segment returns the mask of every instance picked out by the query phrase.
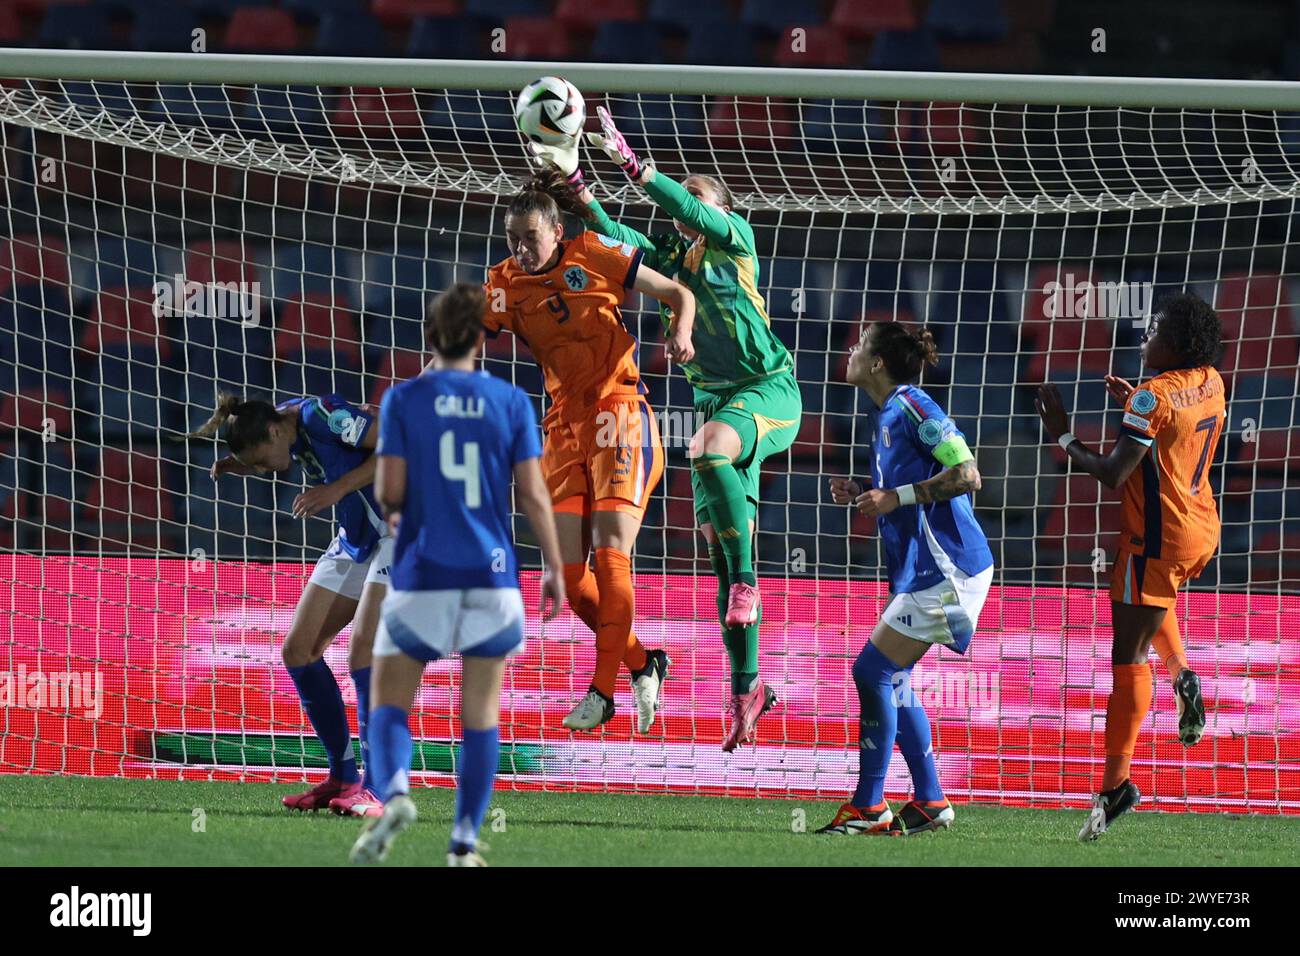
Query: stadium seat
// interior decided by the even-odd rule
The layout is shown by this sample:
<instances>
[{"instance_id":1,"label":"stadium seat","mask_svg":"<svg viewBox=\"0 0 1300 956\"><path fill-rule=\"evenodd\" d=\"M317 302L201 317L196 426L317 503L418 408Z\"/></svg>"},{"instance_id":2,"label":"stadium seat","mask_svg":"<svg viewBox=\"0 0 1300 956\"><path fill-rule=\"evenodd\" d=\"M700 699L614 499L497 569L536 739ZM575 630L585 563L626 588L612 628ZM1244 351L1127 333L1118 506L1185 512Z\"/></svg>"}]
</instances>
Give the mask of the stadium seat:
<instances>
[{"instance_id":1,"label":"stadium seat","mask_svg":"<svg viewBox=\"0 0 1300 956\"><path fill-rule=\"evenodd\" d=\"M98 5L56 4L45 8L44 15L35 39L37 47L105 50L113 48L113 36L106 8Z\"/></svg>"},{"instance_id":2,"label":"stadium seat","mask_svg":"<svg viewBox=\"0 0 1300 956\"><path fill-rule=\"evenodd\" d=\"M256 267L250 259L242 239L199 242L192 244L185 254L185 279L206 285L211 283L236 284L250 283L258 279Z\"/></svg>"},{"instance_id":3,"label":"stadium seat","mask_svg":"<svg viewBox=\"0 0 1300 956\"><path fill-rule=\"evenodd\" d=\"M350 369L359 369L361 363L360 344L361 340L355 318L347 308L327 293L307 293L303 298L289 301L279 309L274 344L276 359L293 361L298 356L311 352L331 353Z\"/></svg>"},{"instance_id":4,"label":"stadium seat","mask_svg":"<svg viewBox=\"0 0 1300 956\"><path fill-rule=\"evenodd\" d=\"M572 35L565 31L557 29L555 23L549 16L534 17L508 17L505 23L505 55L512 59L537 60L563 60L569 58L572 52Z\"/></svg>"},{"instance_id":5,"label":"stadium seat","mask_svg":"<svg viewBox=\"0 0 1300 956\"><path fill-rule=\"evenodd\" d=\"M597 29L591 50L592 59L604 62L653 63L662 62L664 58L663 41L659 27L652 23L625 21L602 22ZM589 103L588 114L592 114L593 110Z\"/></svg>"},{"instance_id":6,"label":"stadium seat","mask_svg":"<svg viewBox=\"0 0 1300 956\"><path fill-rule=\"evenodd\" d=\"M911 0L874 0L870 3L864 3L859 0L836 0L829 18L829 25L851 37L869 36L888 31L914 31L918 26Z\"/></svg>"},{"instance_id":7,"label":"stadium seat","mask_svg":"<svg viewBox=\"0 0 1300 956\"><path fill-rule=\"evenodd\" d=\"M700 20L696 19L691 27L683 57L684 63L731 66L748 65L754 62L754 38L750 28L731 20Z\"/></svg>"},{"instance_id":8,"label":"stadium seat","mask_svg":"<svg viewBox=\"0 0 1300 956\"><path fill-rule=\"evenodd\" d=\"M299 22L320 23L329 15L350 15L366 13L369 6L368 0L281 0L279 5L292 13Z\"/></svg>"},{"instance_id":9,"label":"stadium seat","mask_svg":"<svg viewBox=\"0 0 1300 956\"><path fill-rule=\"evenodd\" d=\"M92 525L93 533L102 535L102 543L110 546L128 544L139 547L153 548L157 546L161 522L172 520L176 511L173 495L161 484L159 461L153 449L129 451L107 446L102 451L99 472L90 484L81 517Z\"/></svg>"},{"instance_id":10,"label":"stadium seat","mask_svg":"<svg viewBox=\"0 0 1300 956\"><path fill-rule=\"evenodd\" d=\"M903 31L881 31L873 42L867 65L870 69L889 70L937 71L940 64L939 46L933 34L925 30Z\"/></svg>"},{"instance_id":11,"label":"stadium seat","mask_svg":"<svg viewBox=\"0 0 1300 956\"><path fill-rule=\"evenodd\" d=\"M69 281L69 266L66 248L61 240L48 234L23 234L0 242L0 295L7 295L12 288L38 284L48 284L67 288Z\"/></svg>"},{"instance_id":12,"label":"stadium seat","mask_svg":"<svg viewBox=\"0 0 1300 956\"><path fill-rule=\"evenodd\" d=\"M150 118L156 121L173 123L184 128L198 126L216 134L233 130L235 126L235 104L230 100L231 89L225 86L202 86L196 87L174 84L159 84L157 100L150 107Z\"/></svg>"},{"instance_id":13,"label":"stadium seat","mask_svg":"<svg viewBox=\"0 0 1300 956\"><path fill-rule=\"evenodd\" d=\"M1036 266L1030 272L1021 327L1022 348L1029 355L1023 380L1032 383L1080 373L1096 376L1110 371L1116 342L1116 321L1100 316L1095 293L1089 291L1098 280L1087 263L1061 263Z\"/></svg>"},{"instance_id":14,"label":"stadium seat","mask_svg":"<svg viewBox=\"0 0 1300 956\"><path fill-rule=\"evenodd\" d=\"M1239 372L1246 376L1256 376L1269 370L1288 371L1300 364L1300 343L1291 319L1292 306L1287 282L1281 276L1268 274L1231 274L1219 280L1212 303L1221 321L1224 349L1218 367L1229 380Z\"/></svg>"},{"instance_id":15,"label":"stadium seat","mask_svg":"<svg viewBox=\"0 0 1300 956\"><path fill-rule=\"evenodd\" d=\"M850 65L850 53L848 43L844 33L825 23L800 27L804 32L798 45L792 32L793 26L784 29L777 43L774 58L775 65L794 68L805 67L819 67L823 68L844 67Z\"/></svg>"},{"instance_id":16,"label":"stadium seat","mask_svg":"<svg viewBox=\"0 0 1300 956\"><path fill-rule=\"evenodd\" d=\"M340 95L331 122L335 134L341 137L361 137L367 140L388 140L422 135L423 130L420 109L415 92L409 89L385 89L369 87L357 87L344 90Z\"/></svg>"},{"instance_id":17,"label":"stadium seat","mask_svg":"<svg viewBox=\"0 0 1300 956\"><path fill-rule=\"evenodd\" d=\"M782 33L784 28L795 26L807 28L821 24L823 20L820 0L745 0L741 8L740 21L771 36Z\"/></svg>"},{"instance_id":18,"label":"stadium seat","mask_svg":"<svg viewBox=\"0 0 1300 956\"><path fill-rule=\"evenodd\" d=\"M137 17L131 30L131 47L137 51L160 52L192 52L194 40L193 31L202 25L200 18L192 11L183 7L167 5L149 11L148 15ZM209 96L213 90L208 90Z\"/></svg>"},{"instance_id":19,"label":"stadium seat","mask_svg":"<svg viewBox=\"0 0 1300 956\"><path fill-rule=\"evenodd\" d=\"M348 295L348 287L352 281L349 257L337 247L315 243L278 243L269 249L269 260L265 259L268 249L257 249L254 254L264 262L269 272L270 288L264 292L269 299L283 301L298 298L307 293L314 293L344 297Z\"/></svg>"},{"instance_id":20,"label":"stadium seat","mask_svg":"<svg viewBox=\"0 0 1300 956\"><path fill-rule=\"evenodd\" d=\"M20 45L25 38L23 27L15 5L8 2L0 2L0 44L7 45Z\"/></svg>"},{"instance_id":21,"label":"stadium seat","mask_svg":"<svg viewBox=\"0 0 1300 956\"><path fill-rule=\"evenodd\" d=\"M721 149L769 150L794 148L797 143L793 107L789 102L773 99L762 102L756 100L731 97L718 97L710 104L708 116L708 133L711 146Z\"/></svg>"},{"instance_id":22,"label":"stadium seat","mask_svg":"<svg viewBox=\"0 0 1300 956\"><path fill-rule=\"evenodd\" d=\"M612 22L635 22L641 20L640 0L603 0L598 4L594 4L587 0L558 0L553 19L565 29L591 32L596 30L600 25Z\"/></svg>"},{"instance_id":23,"label":"stadium seat","mask_svg":"<svg viewBox=\"0 0 1300 956\"><path fill-rule=\"evenodd\" d=\"M1240 457L1232 463L1233 473L1248 473L1251 477L1260 476L1288 479L1296 487L1300 487L1300 429L1293 427L1272 427L1257 430L1253 441L1241 441Z\"/></svg>"},{"instance_id":24,"label":"stadium seat","mask_svg":"<svg viewBox=\"0 0 1300 956\"><path fill-rule=\"evenodd\" d=\"M318 54L337 56L380 57L387 55L387 40L380 22L368 13L356 12L330 11L321 16L316 35L315 49Z\"/></svg>"},{"instance_id":25,"label":"stadium seat","mask_svg":"<svg viewBox=\"0 0 1300 956\"><path fill-rule=\"evenodd\" d=\"M405 53L412 57L435 59L462 58L474 59L480 55L483 45L483 32L478 22L471 18L448 16L419 16L412 24Z\"/></svg>"},{"instance_id":26,"label":"stadium seat","mask_svg":"<svg viewBox=\"0 0 1300 956\"><path fill-rule=\"evenodd\" d=\"M296 49L298 42L298 31L293 17L288 11L273 7L242 6L235 9L226 28L224 43L224 49L239 52L284 52Z\"/></svg>"},{"instance_id":27,"label":"stadium seat","mask_svg":"<svg viewBox=\"0 0 1300 956\"><path fill-rule=\"evenodd\" d=\"M451 90L435 99L433 107L425 118L426 125L432 129L454 137L480 139L500 139L503 145L507 139L513 140L513 146L518 147L519 135L513 116L512 104L497 96L487 96L475 91Z\"/></svg>"},{"instance_id":28,"label":"stadium seat","mask_svg":"<svg viewBox=\"0 0 1300 956\"><path fill-rule=\"evenodd\" d=\"M427 361L423 353L403 350L394 350L386 353L373 381L369 395L369 402L374 405L379 405L385 392L395 383L409 379L419 375Z\"/></svg>"},{"instance_id":29,"label":"stadium seat","mask_svg":"<svg viewBox=\"0 0 1300 956\"><path fill-rule=\"evenodd\" d=\"M153 297L141 290L116 288L101 291L97 297L89 319L78 343L79 350L89 352L92 360L102 349L111 346L143 347L155 350L159 359L164 360L171 358L171 340L162 334L159 318L155 315Z\"/></svg>"},{"instance_id":30,"label":"stadium seat","mask_svg":"<svg viewBox=\"0 0 1300 956\"><path fill-rule=\"evenodd\" d=\"M310 349L294 355L287 361L276 361L274 368L274 393L282 399L289 396L339 394L351 401L360 401L364 396L364 381L359 363L353 361L351 355L332 349Z\"/></svg>"},{"instance_id":31,"label":"stadium seat","mask_svg":"<svg viewBox=\"0 0 1300 956\"><path fill-rule=\"evenodd\" d=\"M334 98L322 87L288 87L277 85L259 85L249 89L238 123L246 135L296 143L305 139L310 142L327 138L327 127L325 118ZM283 180L275 179L276 186L283 186Z\"/></svg>"},{"instance_id":32,"label":"stadium seat","mask_svg":"<svg viewBox=\"0 0 1300 956\"><path fill-rule=\"evenodd\" d=\"M442 18L455 19L460 7L460 0L372 0L370 7L372 13L386 25L393 26L405 26L420 18Z\"/></svg>"},{"instance_id":33,"label":"stadium seat","mask_svg":"<svg viewBox=\"0 0 1300 956\"><path fill-rule=\"evenodd\" d=\"M999 41L1007 36L1007 23L1003 12L1001 0L930 0L926 18L926 25L940 40L981 41Z\"/></svg>"},{"instance_id":34,"label":"stadium seat","mask_svg":"<svg viewBox=\"0 0 1300 956\"><path fill-rule=\"evenodd\" d=\"M360 284L362 309L366 313L380 318L397 316L419 325L425 320L425 309L432 296L455 280L445 274L437 256L422 247L399 247L395 253L369 253L364 256L361 266ZM385 348L399 344L391 340L381 342L375 341Z\"/></svg>"},{"instance_id":35,"label":"stadium seat","mask_svg":"<svg viewBox=\"0 0 1300 956\"><path fill-rule=\"evenodd\" d=\"M496 23L502 23L511 18L548 18L552 12L550 0L466 0L463 13L467 15Z\"/></svg>"},{"instance_id":36,"label":"stadium seat","mask_svg":"<svg viewBox=\"0 0 1300 956\"><path fill-rule=\"evenodd\" d=\"M1048 564L1092 565L1094 548L1101 547L1111 556L1114 552L1114 541L1120 525L1120 504L1117 492L1108 491L1091 475L1070 475L1057 482L1054 496L1039 536L1038 546L1040 554Z\"/></svg>"},{"instance_id":37,"label":"stadium seat","mask_svg":"<svg viewBox=\"0 0 1300 956\"><path fill-rule=\"evenodd\" d=\"M615 102L611 110L619 129L629 136L642 135L655 148L703 148L705 128L704 102L702 98L694 95L645 94L639 97L636 103Z\"/></svg>"}]
</instances>

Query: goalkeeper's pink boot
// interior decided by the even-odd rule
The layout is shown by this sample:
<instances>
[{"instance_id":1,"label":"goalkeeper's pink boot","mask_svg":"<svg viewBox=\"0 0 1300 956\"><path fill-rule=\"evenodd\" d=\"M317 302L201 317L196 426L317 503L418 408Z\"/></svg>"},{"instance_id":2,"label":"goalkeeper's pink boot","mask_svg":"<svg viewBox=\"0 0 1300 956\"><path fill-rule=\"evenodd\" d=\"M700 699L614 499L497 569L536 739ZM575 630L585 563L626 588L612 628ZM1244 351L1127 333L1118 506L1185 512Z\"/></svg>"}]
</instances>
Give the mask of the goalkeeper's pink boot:
<instances>
[{"instance_id":1,"label":"goalkeeper's pink boot","mask_svg":"<svg viewBox=\"0 0 1300 956\"><path fill-rule=\"evenodd\" d=\"M336 814L343 816L366 817L379 817L383 815L384 807L383 803L372 790L360 789L355 793L348 796L335 797L329 801L329 809Z\"/></svg>"},{"instance_id":2,"label":"goalkeeper's pink boot","mask_svg":"<svg viewBox=\"0 0 1300 956\"><path fill-rule=\"evenodd\" d=\"M727 610L724 622L727 628L750 625L757 621L760 607L760 597L757 587L738 582L730 585Z\"/></svg>"},{"instance_id":3,"label":"goalkeeper's pink boot","mask_svg":"<svg viewBox=\"0 0 1300 956\"><path fill-rule=\"evenodd\" d=\"M331 777L302 793L285 796L282 800L283 805L291 810L312 811L328 809L332 799L354 797L362 792L362 780L347 782Z\"/></svg>"},{"instance_id":4,"label":"goalkeeper's pink boot","mask_svg":"<svg viewBox=\"0 0 1300 956\"><path fill-rule=\"evenodd\" d=\"M733 713L732 726L722 746L723 752L733 752L740 743L753 743L757 720L777 702L776 694L759 679L753 689L745 694L735 694L732 698L731 709Z\"/></svg>"}]
</instances>

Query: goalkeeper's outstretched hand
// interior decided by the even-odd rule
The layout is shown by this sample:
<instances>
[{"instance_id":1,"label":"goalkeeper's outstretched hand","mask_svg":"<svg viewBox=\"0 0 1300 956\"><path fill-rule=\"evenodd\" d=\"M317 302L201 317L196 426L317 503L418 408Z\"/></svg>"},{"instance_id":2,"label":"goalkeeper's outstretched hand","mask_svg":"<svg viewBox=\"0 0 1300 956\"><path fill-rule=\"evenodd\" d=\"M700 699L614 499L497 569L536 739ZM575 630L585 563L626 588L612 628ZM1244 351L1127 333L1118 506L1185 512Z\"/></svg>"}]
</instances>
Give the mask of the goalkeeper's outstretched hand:
<instances>
[{"instance_id":1,"label":"goalkeeper's outstretched hand","mask_svg":"<svg viewBox=\"0 0 1300 956\"><path fill-rule=\"evenodd\" d=\"M578 147L579 138L577 134L564 144L557 145L529 142L527 148L532 162L539 167L554 166L563 174L575 192L580 192L585 188L584 176L579 164Z\"/></svg>"},{"instance_id":2,"label":"goalkeeper's outstretched hand","mask_svg":"<svg viewBox=\"0 0 1300 956\"><path fill-rule=\"evenodd\" d=\"M603 132L586 134L589 144L602 150L612 160L619 165L631 180L637 181L645 168L615 125L609 111L603 106L597 106L597 112Z\"/></svg>"}]
</instances>

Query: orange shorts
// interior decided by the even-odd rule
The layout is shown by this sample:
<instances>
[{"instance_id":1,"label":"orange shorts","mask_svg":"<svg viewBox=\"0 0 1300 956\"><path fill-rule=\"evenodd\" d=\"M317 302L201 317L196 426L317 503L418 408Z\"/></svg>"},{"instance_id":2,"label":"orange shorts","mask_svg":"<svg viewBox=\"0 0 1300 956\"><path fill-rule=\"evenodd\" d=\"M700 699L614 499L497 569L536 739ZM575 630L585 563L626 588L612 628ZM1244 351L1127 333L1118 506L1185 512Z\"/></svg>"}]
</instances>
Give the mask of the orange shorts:
<instances>
[{"instance_id":1,"label":"orange shorts","mask_svg":"<svg viewBox=\"0 0 1300 956\"><path fill-rule=\"evenodd\" d=\"M546 431L541 466L557 513L588 514L592 511L617 511L642 517L652 492L662 477L664 457L657 424L644 398L616 396L599 402L588 416L550 426Z\"/></svg>"},{"instance_id":2,"label":"orange shorts","mask_svg":"<svg viewBox=\"0 0 1300 956\"><path fill-rule=\"evenodd\" d=\"M1185 583L1199 576L1213 556L1214 552L1190 559L1159 559L1146 557L1122 550L1117 555L1111 583L1110 598L1116 603L1162 607L1168 609L1174 606L1179 588Z\"/></svg>"}]
</instances>

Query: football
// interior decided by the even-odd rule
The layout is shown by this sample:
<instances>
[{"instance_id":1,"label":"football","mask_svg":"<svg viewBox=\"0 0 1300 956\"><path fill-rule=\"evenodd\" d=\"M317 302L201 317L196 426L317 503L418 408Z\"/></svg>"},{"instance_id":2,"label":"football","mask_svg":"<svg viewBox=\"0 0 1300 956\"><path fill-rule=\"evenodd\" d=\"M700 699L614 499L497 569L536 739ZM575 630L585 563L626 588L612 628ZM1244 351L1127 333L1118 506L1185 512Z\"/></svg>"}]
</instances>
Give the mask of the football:
<instances>
[{"instance_id":1,"label":"football","mask_svg":"<svg viewBox=\"0 0 1300 956\"><path fill-rule=\"evenodd\" d=\"M517 127L531 141L549 145L563 145L581 132L585 118L585 105L581 93L565 79L553 76L544 76L527 84L519 94L514 111Z\"/></svg>"}]
</instances>

